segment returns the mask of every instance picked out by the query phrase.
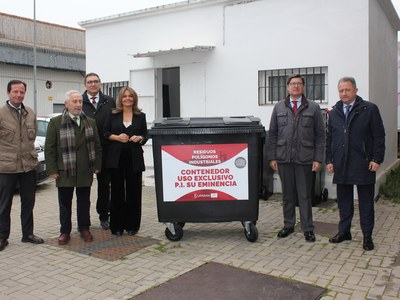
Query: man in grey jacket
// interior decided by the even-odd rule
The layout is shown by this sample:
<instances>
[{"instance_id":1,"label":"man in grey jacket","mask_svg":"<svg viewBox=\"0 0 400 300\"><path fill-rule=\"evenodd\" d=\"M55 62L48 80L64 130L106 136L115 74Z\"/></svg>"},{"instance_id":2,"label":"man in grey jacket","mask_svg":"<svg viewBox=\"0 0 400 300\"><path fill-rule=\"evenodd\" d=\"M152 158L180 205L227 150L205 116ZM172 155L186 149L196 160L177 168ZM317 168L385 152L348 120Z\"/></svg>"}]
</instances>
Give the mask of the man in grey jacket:
<instances>
[{"instance_id":1,"label":"man in grey jacket","mask_svg":"<svg viewBox=\"0 0 400 300\"><path fill-rule=\"evenodd\" d=\"M315 242L312 212L312 192L313 171L319 171L324 155L325 130L322 116L319 105L313 101L306 99L303 93L305 82L304 78L299 75L293 75L287 79L287 87L289 94L286 98L275 105L270 121L268 153L269 163L272 169L279 172L282 184L284 225L277 236L282 239L293 233L296 220L296 202L299 204L301 227L307 242Z\"/></svg>"},{"instance_id":2,"label":"man in grey jacket","mask_svg":"<svg viewBox=\"0 0 400 300\"><path fill-rule=\"evenodd\" d=\"M22 104L26 93L26 84L18 80L11 80L7 86L7 92L9 99L4 106L0 108L0 251L4 250L8 243L11 222L10 217L13 196L18 182L21 201L21 212L22 242L28 243L39 244L44 243L43 239L38 237L33 234L33 210L35 202L36 178L36 170L38 162L34 143L36 136L36 115L32 109Z\"/></svg>"}]
</instances>

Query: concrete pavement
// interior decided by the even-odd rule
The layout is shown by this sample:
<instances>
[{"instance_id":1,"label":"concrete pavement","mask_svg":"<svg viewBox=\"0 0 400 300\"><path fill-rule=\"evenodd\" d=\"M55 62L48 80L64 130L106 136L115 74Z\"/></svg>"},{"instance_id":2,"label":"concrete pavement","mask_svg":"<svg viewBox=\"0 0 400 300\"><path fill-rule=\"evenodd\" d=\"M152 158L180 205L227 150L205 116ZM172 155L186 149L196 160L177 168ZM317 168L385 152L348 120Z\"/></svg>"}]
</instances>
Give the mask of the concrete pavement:
<instances>
[{"instance_id":1,"label":"concrete pavement","mask_svg":"<svg viewBox=\"0 0 400 300\"><path fill-rule=\"evenodd\" d=\"M207 262L217 262L252 271L320 286L326 288L329 292L321 299L400 299L400 266L399 251L400 205L393 204L389 201L380 199L376 205L376 224L374 234L375 250L366 253L362 248L362 237L357 211L353 224L353 241L335 245L328 243L329 235L317 234L317 241L313 243L306 243L302 233L298 232L284 239L277 239L276 234L282 225L282 213L280 195L275 195L267 201L261 200L257 228L260 234L257 242L251 243L246 240L241 222L186 224L182 240L175 242L168 241L164 234L165 226L158 222L154 187L143 187L143 210L142 225L138 236L156 238L159 242L137 251L119 260L109 261L70 251L47 243L40 245L21 243L19 194L15 194L12 212L12 229L8 247L0 253L0 299L129 299L142 292L187 272ZM35 211L35 234L47 240L55 238L59 235L57 192L53 181L38 187ZM327 207L313 207L315 221L323 223L338 224L338 213L335 202L331 201ZM92 192L92 228L100 228L95 208L96 190L96 180ZM73 227L76 228L75 213L73 213Z\"/></svg>"}]
</instances>

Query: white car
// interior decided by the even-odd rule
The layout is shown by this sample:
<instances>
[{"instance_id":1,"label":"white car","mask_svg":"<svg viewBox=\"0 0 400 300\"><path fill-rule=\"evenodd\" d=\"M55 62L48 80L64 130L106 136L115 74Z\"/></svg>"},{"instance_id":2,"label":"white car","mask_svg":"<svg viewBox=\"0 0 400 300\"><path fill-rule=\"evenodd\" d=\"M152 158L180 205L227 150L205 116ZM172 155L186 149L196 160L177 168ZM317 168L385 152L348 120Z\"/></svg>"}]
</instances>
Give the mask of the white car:
<instances>
[{"instance_id":1,"label":"white car","mask_svg":"<svg viewBox=\"0 0 400 300\"><path fill-rule=\"evenodd\" d=\"M62 113L54 113L44 117L37 117L37 133L36 142L38 142L42 147L44 149L45 142L47 130L48 125L50 121L50 119L61 114Z\"/></svg>"},{"instance_id":2,"label":"white car","mask_svg":"<svg viewBox=\"0 0 400 300\"><path fill-rule=\"evenodd\" d=\"M35 147L38 154L38 160L39 162L37 170L37 183L41 183L45 181L49 178L47 172L44 154L45 140L46 139L47 127L51 118L61 114L59 113L55 113L49 115L45 117L37 117L37 134L35 142Z\"/></svg>"},{"instance_id":3,"label":"white car","mask_svg":"<svg viewBox=\"0 0 400 300\"><path fill-rule=\"evenodd\" d=\"M35 143L35 147L38 154L38 166L36 172L36 180L37 184L41 183L47 180L49 177L47 173L45 160L44 153L44 149L38 141L36 139Z\"/></svg>"}]
</instances>

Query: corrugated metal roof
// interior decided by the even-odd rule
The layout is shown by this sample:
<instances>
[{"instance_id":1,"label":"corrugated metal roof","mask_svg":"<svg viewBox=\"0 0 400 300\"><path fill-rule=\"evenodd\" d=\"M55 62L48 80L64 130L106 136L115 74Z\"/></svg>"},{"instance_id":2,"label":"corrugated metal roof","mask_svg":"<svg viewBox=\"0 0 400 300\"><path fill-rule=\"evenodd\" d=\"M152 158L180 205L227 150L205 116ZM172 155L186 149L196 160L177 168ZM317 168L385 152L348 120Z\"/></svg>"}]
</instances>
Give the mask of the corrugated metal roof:
<instances>
[{"instance_id":1,"label":"corrugated metal roof","mask_svg":"<svg viewBox=\"0 0 400 300\"><path fill-rule=\"evenodd\" d=\"M85 71L86 60L85 45L85 31L64 26L38 21L36 23L36 61L37 67L56 69L79 71ZM0 13L0 62L11 64L19 65L34 66L34 58L33 54L34 48L34 20L26 18Z\"/></svg>"},{"instance_id":2,"label":"corrugated metal roof","mask_svg":"<svg viewBox=\"0 0 400 300\"><path fill-rule=\"evenodd\" d=\"M54 49L55 48L60 51L77 52L85 53L85 31L83 30L73 28L44 22L40 21L36 21L36 42L38 47ZM33 45L34 41L33 38L34 20L7 14L0 13L0 38L4 41L10 41L10 43L21 44L28 44Z\"/></svg>"}]
</instances>

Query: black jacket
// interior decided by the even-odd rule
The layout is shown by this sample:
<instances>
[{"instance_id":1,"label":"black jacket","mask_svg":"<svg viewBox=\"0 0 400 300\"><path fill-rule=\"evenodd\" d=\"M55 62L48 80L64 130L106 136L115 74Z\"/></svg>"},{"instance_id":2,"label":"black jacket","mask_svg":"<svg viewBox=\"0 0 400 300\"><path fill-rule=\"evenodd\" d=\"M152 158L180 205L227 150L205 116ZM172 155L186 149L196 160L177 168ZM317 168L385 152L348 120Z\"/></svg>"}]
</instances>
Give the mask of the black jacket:
<instances>
[{"instance_id":1,"label":"black jacket","mask_svg":"<svg viewBox=\"0 0 400 300\"><path fill-rule=\"evenodd\" d=\"M106 95L99 91L99 101L97 105L97 109L93 106L89 99L86 90L82 95L83 101L82 111L89 117L95 119L97 128L100 135L103 130L103 127L105 123L106 119L111 111L116 106L114 98ZM101 142L103 149L108 142L101 137Z\"/></svg>"},{"instance_id":2,"label":"black jacket","mask_svg":"<svg viewBox=\"0 0 400 300\"><path fill-rule=\"evenodd\" d=\"M334 172L333 183L340 184L347 184L362 185L375 183L376 177L376 173L369 170L369 162L373 161L379 164L383 163L385 150L385 132L382 119L378 108L375 104L364 100L357 95L354 105L351 110L347 122L344 115L342 101L338 101L329 113L328 129L326 147L326 163L332 163L334 167Z\"/></svg>"},{"instance_id":3,"label":"black jacket","mask_svg":"<svg viewBox=\"0 0 400 300\"><path fill-rule=\"evenodd\" d=\"M146 143L148 138L147 131L146 115L143 113L137 116L133 116L131 125L127 129L123 123L122 111L118 113L110 113L105 124L103 136L107 141L111 134L118 135L122 133L126 133L130 137L134 135L140 135L145 139L140 143L132 143L134 142L123 143L116 141L109 141L107 148L107 156L105 164L107 168L118 168L121 152L124 147L129 147L132 157L133 164L132 169L135 172L140 172L145 170L145 166L142 146Z\"/></svg>"}]
</instances>

